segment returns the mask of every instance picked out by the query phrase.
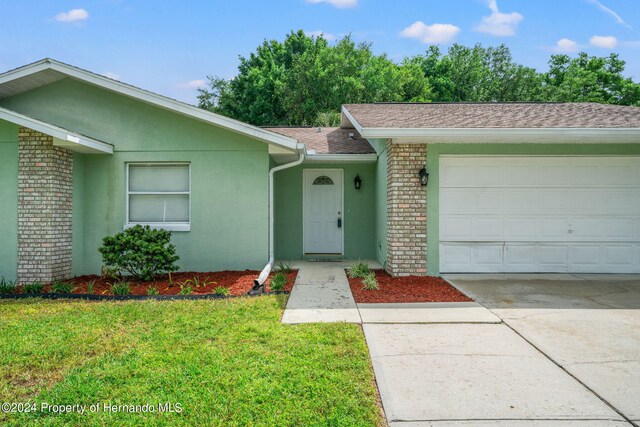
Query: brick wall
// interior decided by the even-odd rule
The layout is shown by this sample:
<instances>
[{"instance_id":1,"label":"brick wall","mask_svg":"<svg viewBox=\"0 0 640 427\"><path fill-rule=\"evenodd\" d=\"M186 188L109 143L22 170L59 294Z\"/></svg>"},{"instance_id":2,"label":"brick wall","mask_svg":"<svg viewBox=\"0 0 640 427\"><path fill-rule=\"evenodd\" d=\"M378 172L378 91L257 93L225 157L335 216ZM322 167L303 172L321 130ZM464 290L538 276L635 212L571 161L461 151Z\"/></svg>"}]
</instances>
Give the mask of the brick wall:
<instances>
[{"instance_id":1,"label":"brick wall","mask_svg":"<svg viewBox=\"0 0 640 427\"><path fill-rule=\"evenodd\" d=\"M72 223L73 159L72 152L63 148L53 146L53 137L22 127L19 129L18 160L18 283L24 283L36 281L47 282L58 279L71 277L72 243Z\"/></svg>"},{"instance_id":2,"label":"brick wall","mask_svg":"<svg viewBox=\"0 0 640 427\"><path fill-rule=\"evenodd\" d=\"M394 144L388 141L387 146L387 256L386 270L393 276L414 275L426 275L426 187L420 185L418 173L421 168L425 166L426 158L426 144Z\"/></svg>"}]
</instances>

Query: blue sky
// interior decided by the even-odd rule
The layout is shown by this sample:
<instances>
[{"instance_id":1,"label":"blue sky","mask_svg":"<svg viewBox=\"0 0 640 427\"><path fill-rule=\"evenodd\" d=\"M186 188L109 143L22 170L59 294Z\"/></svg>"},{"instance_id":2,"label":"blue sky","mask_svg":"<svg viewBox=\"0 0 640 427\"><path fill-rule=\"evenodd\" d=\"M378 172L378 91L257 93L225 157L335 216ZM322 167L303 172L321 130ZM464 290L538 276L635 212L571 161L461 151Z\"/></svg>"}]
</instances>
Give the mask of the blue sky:
<instances>
[{"instance_id":1,"label":"blue sky","mask_svg":"<svg viewBox=\"0 0 640 427\"><path fill-rule=\"evenodd\" d=\"M444 51L454 42L469 45L480 43L486 46L504 43L510 47L516 61L544 71L550 54L560 52L575 55L581 50L600 57L616 51L627 63L625 74L640 82L640 3L636 0L275 0L194 1L134 0L76 0L72 1L0 0L0 14L4 17L0 32L0 72L47 57L51 57L182 101L196 103L196 88L209 74L229 78L235 74L239 55L248 55L265 39L283 39L290 30L302 29L309 33L323 32L329 40L351 34L356 41L370 41L376 53L385 52L394 60L424 52L430 44L438 44Z\"/></svg>"}]
</instances>

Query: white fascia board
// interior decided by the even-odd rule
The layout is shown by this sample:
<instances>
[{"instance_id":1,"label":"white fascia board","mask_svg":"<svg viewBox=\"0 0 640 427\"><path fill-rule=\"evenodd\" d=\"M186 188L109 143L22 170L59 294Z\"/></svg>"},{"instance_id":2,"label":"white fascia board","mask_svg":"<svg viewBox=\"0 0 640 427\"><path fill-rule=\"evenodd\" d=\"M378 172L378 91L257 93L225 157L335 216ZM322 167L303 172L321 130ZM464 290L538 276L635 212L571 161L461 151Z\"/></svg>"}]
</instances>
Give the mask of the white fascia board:
<instances>
[{"instance_id":1,"label":"white fascia board","mask_svg":"<svg viewBox=\"0 0 640 427\"><path fill-rule=\"evenodd\" d=\"M297 140L267 130L216 114L182 102L160 95L96 74L50 59L46 59L37 62L0 75L0 84L47 69L51 69L72 77L142 101L166 109L243 134L253 137L262 141L296 151Z\"/></svg>"},{"instance_id":2,"label":"white fascia board","mask_svg":"<svg viewBox=\"0 0 640 427\"><path fill-rule=\"evenodd\" d=\"M610 136L618 138L623 137L640 137L640 128L448 128L444 129L434 128L363 128L360 132L361 136L367 138L431 138L448 137L473 140L474 137L488 138L492 137L501 138L509 137L514 138L525 138L530 137L537 138L570 137L568 138L598 137L602 138Z\"/></svg>"},{"instance_id":3,"label":"white fascia board","mask_svg":"<svg viewBox=\"0 0 640 427\"><path fill-rule=\"evenodd\" d=\"M351 114L346 108L345 106L342 106L342 115L343 113L362 137L366 137L363 134L363 128Z\"/></svg>"},{"instance_id":4,"label":"white fascia board","mask_svg":"<svg viewBox=\"0 0 640 427\"><path fill-rule=\"evenodd\" d=\"M309 155L305 158L305 162L312 163L320 163L318 162L327 163L375 163L377 160L377 156L374 152L370 154L321 154Z\"/></svg>"},{"instance_id":5,"label":"white fascia board","mask_svg":"<svg viewBox=\"0 0 640 427\"><path fill-rule=\"evenodd\" d=\"M92 151L109 154L113 154L113 146L109 144L78 134L48 123L2 108L0 108L0 119L40 132L58 139L69 143L69 148L76 145L88 148Z\"/></svg>"}]
</instances>

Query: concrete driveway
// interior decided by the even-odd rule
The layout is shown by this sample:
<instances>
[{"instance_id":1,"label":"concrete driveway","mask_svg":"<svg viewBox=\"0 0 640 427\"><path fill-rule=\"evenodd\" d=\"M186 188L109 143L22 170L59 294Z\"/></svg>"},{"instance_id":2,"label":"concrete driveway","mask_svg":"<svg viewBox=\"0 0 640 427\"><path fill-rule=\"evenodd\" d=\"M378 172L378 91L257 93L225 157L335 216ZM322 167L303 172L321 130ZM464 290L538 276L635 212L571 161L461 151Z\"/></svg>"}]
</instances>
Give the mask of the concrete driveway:
<instances>
[{"instance_id":1,"label":"concrete driveway","mask_svg":"<svg viewBox=\"0 0 640 427\"><path fill-rule=\"evenodd\" d=\"M640 425L640 275L467 275L446 275L451 283L496 314L505 324L542 353L585 388L628 422Z\"/></svg>"}]
</instances>

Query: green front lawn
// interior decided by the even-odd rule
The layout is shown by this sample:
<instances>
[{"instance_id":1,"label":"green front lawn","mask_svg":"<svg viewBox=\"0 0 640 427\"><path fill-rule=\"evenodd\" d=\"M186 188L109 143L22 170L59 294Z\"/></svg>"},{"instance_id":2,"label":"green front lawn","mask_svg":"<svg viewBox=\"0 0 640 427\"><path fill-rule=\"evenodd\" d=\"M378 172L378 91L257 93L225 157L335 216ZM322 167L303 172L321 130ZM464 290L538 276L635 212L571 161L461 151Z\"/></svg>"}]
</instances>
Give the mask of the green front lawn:
<instances>
[{"instance_id":1,"label":"green front lawn","mask_svg":"<svg viewBox=\"0 0 640 427\"><path fill-rule=\"evenodd\" d=\"M30 414L0 414L0 425L30 425L126 425L313 426L376 426L382 420L377 406L373 374L363 334L359 326L346 324L280 325L284 298L279 296L213 301L78 302L37 300L0 301L0 402L35 402L39 409L42 403L59 404L101 405L96 413L56 414L38 411ZM103 412L103 403L115 405L179 404L183 412L144 413Z\"/></svg>"}]
</instances>

